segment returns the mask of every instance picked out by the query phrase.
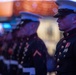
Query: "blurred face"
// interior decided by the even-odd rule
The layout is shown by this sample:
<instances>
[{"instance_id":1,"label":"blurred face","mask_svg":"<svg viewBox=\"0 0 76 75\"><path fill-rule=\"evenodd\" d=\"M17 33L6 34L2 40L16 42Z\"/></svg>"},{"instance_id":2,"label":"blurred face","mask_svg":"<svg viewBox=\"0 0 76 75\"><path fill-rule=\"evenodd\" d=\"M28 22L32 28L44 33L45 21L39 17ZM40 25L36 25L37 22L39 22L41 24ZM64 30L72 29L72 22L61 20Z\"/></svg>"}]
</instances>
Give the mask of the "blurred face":
<instances>
[{"instance_id":1,"label":"blurred face","mask_svg":"<svg viewBox=\"0 0 76 75\"><path fill-rule=\"evenodd\" d=\"M37 31L35 31L37 27L36 26L40 23L34 22L30 22L28 23L24 26L21 28L21 30L22 34L28 36L34 33L35 32Z\"/></svg>"},{"instance_id":2,"label":"blurred face","mask_svg":"<svg viewBox=\"0 0 76 75\"><path fill-rule=\"evenodd\" d=\"M57 21L58 22L58 26L60 31L66 31L64 32L71 30L73 26L73 22L72 17L74 17L70 14L66 16L62 18L63 17L59 17Z\"/></svg>"}]
</instances>

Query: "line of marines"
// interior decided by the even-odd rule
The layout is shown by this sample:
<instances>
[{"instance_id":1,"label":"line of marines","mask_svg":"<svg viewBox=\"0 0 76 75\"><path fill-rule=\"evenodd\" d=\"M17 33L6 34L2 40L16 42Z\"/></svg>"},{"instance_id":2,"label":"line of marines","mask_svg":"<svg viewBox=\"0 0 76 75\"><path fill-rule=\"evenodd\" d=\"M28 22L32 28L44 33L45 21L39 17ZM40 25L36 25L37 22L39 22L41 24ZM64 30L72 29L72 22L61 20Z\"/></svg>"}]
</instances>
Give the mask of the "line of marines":
<instances>
[{"instance_id":1,"label":"line of marines","mask_svg":"<svg viewBox=\"0 0 76 75\"><path fill-rule=\"evenodd\" d=\"M39 24L39 21L35 21L36 19L35 20L27 19L23 18L23 20L22 18L20 22L16 27L16 28L4 35L5 36L0 37L0 75L45 75L47 74L46 61L46 57L47 49L43 41L38 37L37 32L30 34L32 35L26 36L24 35L27 29L23 29L26 27L23 27L29 23L30 24L31 22L35 22ZM26 15L29 15L27 12ZM36 15L31 15L34 16L36 17ZM30 26L28 29L30 30ZM34 27L33 25L32 27Z\"/></svg>"}]
</instances>

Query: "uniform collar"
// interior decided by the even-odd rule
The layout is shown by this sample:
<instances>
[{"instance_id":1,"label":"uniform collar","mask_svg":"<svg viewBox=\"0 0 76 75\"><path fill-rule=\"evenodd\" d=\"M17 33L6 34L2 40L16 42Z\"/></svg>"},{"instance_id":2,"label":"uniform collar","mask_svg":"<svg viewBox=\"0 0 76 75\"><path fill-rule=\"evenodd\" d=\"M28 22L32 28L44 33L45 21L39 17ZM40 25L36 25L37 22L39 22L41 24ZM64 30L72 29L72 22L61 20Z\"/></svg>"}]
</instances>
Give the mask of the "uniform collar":
<instances>
[{"instance_id":1,"label":"uniform collar","mask_svg":"<svg viewBox=\"0 0 76 75\"><path fill-rule=\"evenodd\" d=\"M66 37L70 36L74 34L76 34L76 28L75 28L67 32L65 32L63 33L64 37Z\"/></svg>"}]
</instances>

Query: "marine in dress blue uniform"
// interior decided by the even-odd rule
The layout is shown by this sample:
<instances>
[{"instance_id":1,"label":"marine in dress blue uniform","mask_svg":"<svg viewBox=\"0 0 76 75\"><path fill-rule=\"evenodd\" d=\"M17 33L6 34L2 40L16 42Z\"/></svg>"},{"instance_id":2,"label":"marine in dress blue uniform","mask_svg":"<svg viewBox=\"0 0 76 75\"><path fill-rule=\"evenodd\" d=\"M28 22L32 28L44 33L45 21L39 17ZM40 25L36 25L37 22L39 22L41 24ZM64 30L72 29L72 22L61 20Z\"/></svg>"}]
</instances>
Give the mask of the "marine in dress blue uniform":
<instances>
[{"instance_id":1,"label":"marine in dress blue uniform","mask_svg":"<svg viewBox=\"0 0 76 75\"><path fill-rule=\"evenodd\" d=\"M2 44L6 44L6 48L5 46L3 53L4 59L3 61L4 65L4 70L3 75L17 75L18 63L17 59L16 61L16 56L15 51L17 51L19 46L17 45L19 45L18 42L16 35L15 35L17 30L20 30L16 28L16 29L13 30L13 32L9 32L6 37L5 40L6 41Z\"/></svg>"},{"instance_id":2,"label":"marine in dress blue uniform","mask_svg":"<svg viewBox=\"0 0 76 75\"><path fill-rule=\"evenodd\" d=\"M64 31L63 34L64 37L59 41L56 48L55 57L56 64L55 67L56 75L76 75L76 13L74 8L73 10L73 6L71 9L71 6L67 5L63 5L65 6L61 6L58 10L58 13L53 17L58 18L57 22L58 22L59 29L60 31Z\"/></svg>"},{"instance_id":3,"label":"marine in dress blue uniform","mask_svg":"<svg viewBox=\"0 0 76 75\"><path fill-rule=\"evenodd\" d=\"M19 62L19 67L22 66L21 68L22 70L22 74L20 75L46 75L47 74L46 61L46 53L47 49L44 43L38 36L36 32L39 25L39 19L38 21L39 16L34 14L25 12L21 12L22 22L21 27L22 25L21 30L23 34L23 41L24 39L20 52L17 54L20 56L16 57L20 59L18 60ZM36 29L36 30L32 27L37 26L35 27ZM33 31L34 29L34 33ZM32 31L31 29L32 28Z\"/></svg>"}]
</instances>

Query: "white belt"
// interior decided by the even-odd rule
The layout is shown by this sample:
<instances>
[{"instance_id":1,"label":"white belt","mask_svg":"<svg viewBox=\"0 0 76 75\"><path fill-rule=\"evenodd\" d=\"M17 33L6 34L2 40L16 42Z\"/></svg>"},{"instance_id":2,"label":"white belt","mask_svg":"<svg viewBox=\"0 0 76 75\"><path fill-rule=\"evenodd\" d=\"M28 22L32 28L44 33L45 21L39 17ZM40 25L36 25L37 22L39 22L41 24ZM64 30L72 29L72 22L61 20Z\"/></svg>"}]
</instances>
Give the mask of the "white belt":
<instances>
[{"instance_id":1,"label":"white belt","mask_svg":"<svg viewBox=\"0 0 76 75\"><path fill-rule=\"evenodd\" d=\"M6 64L9 65L10 64L9 60L5 60L3 61L5 65Z\"/></svg>"},{"instance_id":2,"label":"white belt","mask_svg":"<svg viewBox=\"0 0 76 75\"><path fill-rule=\"evenodd\" d=\"M18 64L18 68L21 69L23 68L21 64Z\"/></svg>"},{"instance_id":3,"label":"white belt","mask_svg":"<svg viewBox=\"0 0 76 75\"><path fill-rule=\"evenodd\" d=\"M10 64L17 65L18 65L18 62L15 60L9 60L10 62Z\"/></svg>"},{"instance_id":4,"label":"white belt","mask_svg":"<svg viewBox=\"0 0 76 75\"><path fill-rule=\"evenodd\" d=\"M31 75L35 75L35 68L33 67L29 68L23 68L23 73L29 72L30 74Z\"/></svg>"},{"instance_id":5,"label":"white belt","mask_svg":"<svg viewBox=\"0 0 76 75\"><path fill-rule=\"evenodd\" d=\"M0 56L0 60L3 60L5 58L2 56Z\"/></svg>"},{"instance_id":6,"label":"white belt","mask_svg":"<svg viewBox=\"0 0 76 75\"><path fill-rule=\"evenodd\" d=\"M18 62L13 60L4 60L4 63L8 65L12 64L13 65L18 65Z\"/></svg>"}]
</instances>

